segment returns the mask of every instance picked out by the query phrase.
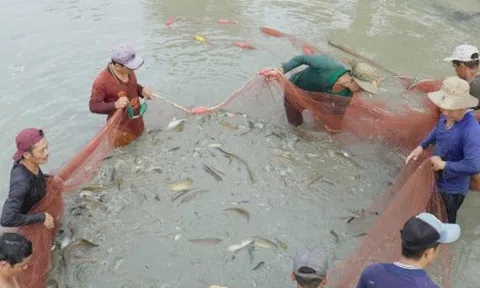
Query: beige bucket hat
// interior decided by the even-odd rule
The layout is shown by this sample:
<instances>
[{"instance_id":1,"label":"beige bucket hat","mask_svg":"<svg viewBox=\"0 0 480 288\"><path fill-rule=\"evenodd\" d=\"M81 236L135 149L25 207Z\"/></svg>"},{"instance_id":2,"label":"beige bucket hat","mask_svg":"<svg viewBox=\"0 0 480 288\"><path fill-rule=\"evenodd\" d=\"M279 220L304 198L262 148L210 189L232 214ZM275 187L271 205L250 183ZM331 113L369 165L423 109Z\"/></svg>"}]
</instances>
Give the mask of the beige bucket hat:
<instances>
[{"instance_id":1,"label":"beige bucket hat","mask_svg":"<svg viewBox=\"0 0 480 288\"><path fill-rule=\"evenodd\" d=\"M353 63L351 71L351 74L355 82L364 90L369 93L374 94L378 94L378 88L377 81L378 77L374 68L369 65L365 63L357 62L359 63Z\"/></svg>"},{"instance_id":2,"label":"beige bucket hat","mask_svg":"<svg viewBox=\"0 0 480 288\"><path fill-rule=\"evenodd\" d=\"M428 97L434 104L440 108L448 110L466 109L478 106L479 101L478 99L469 94L470 87L469 83L462 79L457 76L452 76L447 78L442 82L442 86L440 90L435 92L428 93Z\"/></svg>"}]
</instances>

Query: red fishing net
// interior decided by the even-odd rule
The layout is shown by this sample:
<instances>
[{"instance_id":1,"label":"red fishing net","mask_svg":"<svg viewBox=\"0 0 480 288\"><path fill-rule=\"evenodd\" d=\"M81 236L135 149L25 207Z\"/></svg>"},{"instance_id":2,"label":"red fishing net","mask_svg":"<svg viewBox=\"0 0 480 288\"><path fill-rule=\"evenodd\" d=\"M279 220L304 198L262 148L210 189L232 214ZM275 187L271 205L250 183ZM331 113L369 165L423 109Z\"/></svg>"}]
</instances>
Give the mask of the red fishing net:
<instances>
[{"instance_id":1,"label":"red fishing net","mask_svg":"<svg viewBox=\"0 0 480 288\"><path fill-rule=\"evenodd\" d=\"M404 93L395 96L399 99L393 106L380 98L373 100L365 96L350 98L304 91L290 83L286 77L280 77L272 81L267 81L259 74L221 103L212 107L200 107L188 109L165 100L180 110L168 106L171 110L182 111L183 115L211 113L223 109L245 113L251 117L258 118L280 125L287 125L287 115L291 123L299 119L300 114L305 121L309 119L318 130L343 131L332 136L347 141L381 141L399 150L404 155L414 148L434 126L440 112L428 101L425 93L438 90L441 84L439 80L426 80L413 85L413 79L406 77L394 77L405 86ZM422 163L423 159L411 163L402 170L395 183L372 205L371 210L379 213L378 219L356 249L346 261L344 267L331 269L330 277L334 287L354 287L361 272L369 263L396 260L400 252L399 230L408 218L422 211L429 211L444 219L443 205L435 190L434 176L427 161ZM63 211L61 192L69 191L93 177L102 161L116 146L128 144L144 131L125 131L125 111L118 111L92 141L79 153L56 175L65 181L63 185L55 185L50 181L47 187L47 196L30 212L47 211L59 222ZM48 264L54 233L45 229L42 225L32 225L19 230L33 242L34 255L30 267L21 278L24 287L44 287ZM318 49L301 41L296 37L284 34L272 29L264 28L263 32L270 35L287 38L295 45L300 45L305 53L319 53ZM443 281L443 287L448 287L449 258L445 257L441 264L446 264L440 275ZM163 114L158 111L147 113L152 115ZM406 104L408 99L412 100L414 104Z\"/></svg>"}]
</instances>

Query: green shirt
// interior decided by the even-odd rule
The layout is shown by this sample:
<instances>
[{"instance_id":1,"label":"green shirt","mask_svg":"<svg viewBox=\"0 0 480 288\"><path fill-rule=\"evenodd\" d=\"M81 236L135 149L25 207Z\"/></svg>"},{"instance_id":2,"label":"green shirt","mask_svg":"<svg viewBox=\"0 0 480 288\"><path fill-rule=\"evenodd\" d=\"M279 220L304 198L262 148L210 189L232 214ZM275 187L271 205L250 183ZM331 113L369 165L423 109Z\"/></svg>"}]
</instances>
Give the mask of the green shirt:
<instances>
[{"instance_id":1,"label":"green shirt","mask_svg":"<svg viewBox=\"0 0 480 288\"><path fill-rule=\"evenodd\" d=\"M301 65L305 65L309 66L305 69L292 75L289 80L294 84L303 90L333 94L346 97L351 97L352 93L348 88L336 93L333 93L332 88L336 81L343 75L349 71L338 61L327 56L323 55L301 55L293 58L289 61L281 65L285 74Z\"/></svg>"}]
</instances>

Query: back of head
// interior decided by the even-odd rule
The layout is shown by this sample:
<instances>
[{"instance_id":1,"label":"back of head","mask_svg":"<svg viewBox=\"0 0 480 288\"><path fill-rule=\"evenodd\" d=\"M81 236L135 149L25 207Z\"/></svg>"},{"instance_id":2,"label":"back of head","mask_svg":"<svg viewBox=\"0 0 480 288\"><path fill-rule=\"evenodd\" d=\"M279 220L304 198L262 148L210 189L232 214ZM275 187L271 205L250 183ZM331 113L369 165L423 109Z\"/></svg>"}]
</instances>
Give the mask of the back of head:
<instances>
[{"instance_id":1,"label":"back of head","mask_svg":"<svg viewBox=\"0 0 480 288\"><path fill-rule=\"evenodd\" d=\"M401 231L402 247L402 255L406 258L414 260L420 260L427 249L436 248L441 244L452 243L458 239L460 235L460 227L456 224L451 224L443 223L433 215L429 213L420 213L419 215L411 217L404 225Z\"/></svg>"},{"instance_id":2,"label":"back of head","mask_svg":"<svg viewBox=\"0 0 480 288\"><path fill-rule=\"evenodd\" d=\"M298 251L294 259L293 266L293 277L299 287L304 288L318 288L322 287L321 285L325 284L328 267L328 263L325 251L318 249L309 249L305 248Z\"/></svg>"},{"instance_id":3,"label":"back of head","mask_svg":"<svg viewBox=\"0 0 480 288\"><path fill-rule=\"evenodd\" d=\"M0 261L4 261L8 263L12 266L22 262L27 257L31 256L32 252L32 243L22 235L15 233L5 233L0 236Z\"/></svg>"}]
</instances>

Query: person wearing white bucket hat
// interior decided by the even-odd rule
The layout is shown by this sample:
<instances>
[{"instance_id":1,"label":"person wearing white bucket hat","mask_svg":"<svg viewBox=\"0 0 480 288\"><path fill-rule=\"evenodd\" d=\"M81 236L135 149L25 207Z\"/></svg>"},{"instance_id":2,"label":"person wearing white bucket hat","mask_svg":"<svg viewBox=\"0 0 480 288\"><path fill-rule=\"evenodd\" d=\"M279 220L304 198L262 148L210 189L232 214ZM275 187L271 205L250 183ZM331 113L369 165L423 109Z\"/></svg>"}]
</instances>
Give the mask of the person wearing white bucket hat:
<instances>
[{"instance_id":1,"label":"person wearing white bucket hat","mask_svg":"<svg viewBox=\"0 0 480 288\"><path fill-rule=\"evenodd\" d=\"M480 100L480 83L479 60L479 55L480 53L477 47L469 44L462 44L455 47L453 51L451 56L445 58L444 61L451 62L453 66L458 77L462 78L470 83L470 94ZM480 106L476 105L478 106L473 107L475 110L480 109Z\"/></svg>"},{"instance_id":2,"label":"person wearing white bucket hat","mask_svg":"<svg viewBox=\"0 0 480 288\"><path fill-rule=\"evenodd\" d=\"M468 82L456 76L452 76L445 79L440 90L436 92L428 93L429 99L441 110L442 114L437 125L426 138L406 159L406 164L411 160L417 160L424 150L433 144L433 155L430 159L433 170L439 173L436 182L439 193L444 201L449 223L456 223L457 212L461 205L469 189L470 176L480 171L480 126L469 108L477 106L480 101L469 93L470 87Z\"/></svg>"}]
</instances>

